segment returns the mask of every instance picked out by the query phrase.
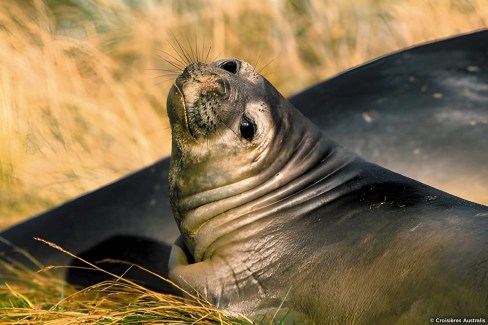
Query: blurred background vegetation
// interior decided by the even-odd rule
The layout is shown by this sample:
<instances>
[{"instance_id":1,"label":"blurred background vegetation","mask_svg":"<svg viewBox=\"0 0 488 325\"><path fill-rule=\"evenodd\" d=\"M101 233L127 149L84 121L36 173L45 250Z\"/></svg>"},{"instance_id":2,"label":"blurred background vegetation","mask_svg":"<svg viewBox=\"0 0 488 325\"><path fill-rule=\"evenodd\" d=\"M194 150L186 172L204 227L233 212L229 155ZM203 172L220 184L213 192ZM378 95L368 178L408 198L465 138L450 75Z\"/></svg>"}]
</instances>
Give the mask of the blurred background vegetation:
<instances>
[{"instance_id":1,"label":"blurred background vegetation","mask_svg":"<svg viewBox=\"0 0 488 325\"><path fill-rule=\"evenodd\" d=\"M169 154L170 146L170 132L165 110L165 96L176 74L163 71L172 68L161 56L168 58L176 54L173 48L176 39L187 49L206 51L211 47L210 59L236 57L254 64L284 95L290 95L339 72L384 54L415 44L487 27L488 18L488 0L179 0L1 0L0 5L0 229L69 199L98 187Z\"/></svg>"}]
</instances>

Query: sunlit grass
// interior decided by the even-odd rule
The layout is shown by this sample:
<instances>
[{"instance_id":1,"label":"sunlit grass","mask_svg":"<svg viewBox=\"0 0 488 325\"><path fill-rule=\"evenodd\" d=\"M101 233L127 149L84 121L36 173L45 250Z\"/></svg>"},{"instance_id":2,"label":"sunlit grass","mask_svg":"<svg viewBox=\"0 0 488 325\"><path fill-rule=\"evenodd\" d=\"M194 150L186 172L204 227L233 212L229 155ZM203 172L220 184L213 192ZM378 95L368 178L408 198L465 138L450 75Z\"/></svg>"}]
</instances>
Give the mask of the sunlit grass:
<instances>
[{"instance_id":1,"label":"sunlit grass","mask_svg":"<svg viewBox=\"0 0 488 325\"><path fill-rule=\"evenodd\" d=\"M0 5L1 40L0 49L1 74L0 80L0 204L1 221L5 224L15 220L86 191L111 180L120 174L152 162L158 157L168 153L168 141L164 136L168 127L163 117L163 97L160 89L145 69L154 66L156 55L151 62L141 62L137 67L123 62L128 60L121 57L130 49L122 42L130 42L117 36L123 30L122 15L129 15L128 8L118 5L114 8L101 7L94 9L96 13L113 14L112 20L94 22L78 17L73 18L77 24L71 32L68 27L58 30L64 19L56 16L40 1L35 1L33 6L21 1L3 1ZM58 16L69 15L71 9L59 8ZM81 38L65 37L65 33ZM108 31L102 33L96 31L104 28ZM144 60L150 60L151 56L147 55ZM25 200L30 203L22 206Z\"/></svg>"},{"instance_id":2,"label":"sunlit grass","mask_svg":"<svg viewBox=\"0 0 488 325\"><path fill-rule=\"evenodd\" d=\"M4 324L127 324L149 324L174 322L192 324L250 324L251 322L244 317L215 307L204 301L157 293L135 285L113 280L115 281L106 281L92 286L84 290L72 293L62 299L62 295L72 290L69 286L58 285L60 292L46 292L46 288L53 289L45 282L43 286L29 287L16 285L15 287L7 285L0 289L0 297L3 301L0 305L0 321ZM23 295L22 291L29 291Z\"/></svg>"},{"instance_id":3,"label":"sunlit grass","mask_svg":"<svg viewBox=\"0 0 488 325\"><path fill-rule=\"evenodd\" d=\"M6 261L0 260L0 324L7 324L149 324L173 322L177 323L220 324L251 324L251 321L244 316L215 307L201 298L187 292L187 298L155 292L129 280L110 273L93 264L86 262L86 267L99 272L103 272L111 276L112 280L105 281L87 288L79 290L53 275L50 271L52 267L41 268L37 273L14 261ZM77 257L51 243L44 242L55 248L77 259ZM36 263L26 252L21 252L27 258ZM169 281L161 277L160 281ZM150 270L145 270L156 276ZM133 265L129 267L140 267Z\"/></svg>"},{"instance_id":4,"label":"sunlit grass","mask_svg":"<svg viewBox=\"0 0 488 325\"><path fill-rule=\"evenodd\" d=\"M378 56L413 44L485 27L488 20L488 7L482 1L414 0L296 1L279 1L243 0L228 2L223 0L177 1L137 1L95 0L87 1L45 0L24 1L6 0L0 4L0 229L21 219L97 187L168 154L170 149L170 133L165 111L165 96L177 72L159 57L176 54L172 48L176 39L187 49L211 50L210 58L238 57L252 63L285 95L289 95L325 78Z\"/></svg>"}]
</instances>

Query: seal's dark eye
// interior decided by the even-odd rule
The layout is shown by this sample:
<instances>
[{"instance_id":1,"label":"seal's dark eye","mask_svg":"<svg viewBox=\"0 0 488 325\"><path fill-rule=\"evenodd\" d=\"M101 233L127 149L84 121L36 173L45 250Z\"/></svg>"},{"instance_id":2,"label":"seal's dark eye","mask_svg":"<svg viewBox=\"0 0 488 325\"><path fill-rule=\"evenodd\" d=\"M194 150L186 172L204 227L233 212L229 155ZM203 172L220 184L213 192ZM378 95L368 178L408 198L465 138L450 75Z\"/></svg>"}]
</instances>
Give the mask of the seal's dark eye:
<instances>
[{"instance_id":1,"label":"seal's dark eye","mask_svg":"<svg viewBox=\"0 0 488 325\"><path fill-rule=\"evenodd\" d=\"M256 130L256 125L249 117L245 116L244 117L241 123L240 128L241 136L245 139L249 141L251 141L255 134Z\"/></svg>"},{"instance_id":2,"label":"seal's dark eye","mask_svg":"<svg viewBox=\"0 0 488 325\"><path fill-rule=\"evenodd\" d=\"M230 61L226 61L221 64L221 68L233 74L237 74L239 67L239 62L235 60L228 60Z\"/></svg>"}]
</instances>

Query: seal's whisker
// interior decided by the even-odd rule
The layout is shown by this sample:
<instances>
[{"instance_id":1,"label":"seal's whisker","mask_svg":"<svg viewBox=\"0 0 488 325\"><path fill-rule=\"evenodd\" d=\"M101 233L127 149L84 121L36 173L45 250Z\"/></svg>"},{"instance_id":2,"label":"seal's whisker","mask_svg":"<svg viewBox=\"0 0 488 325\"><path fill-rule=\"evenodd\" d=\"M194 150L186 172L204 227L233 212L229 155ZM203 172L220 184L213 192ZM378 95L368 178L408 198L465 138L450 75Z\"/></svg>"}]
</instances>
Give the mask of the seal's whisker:
<instances>
[{"instance_id":1,"label":"seal's whisker","mask_svg":"<svg viewBox=\"0 0 488 325\"><path fill-rule=\"evenodd\" d=\"M215 129L217 133L222 140L222 141L226 142L226 140L223 135L219 129L220 128L217 128ZM216 120L219 121L219 119Z\"/></svg>"},{"instance_id":2,"label":"seal's whisker","mask_svg":"<svg viewBox=\"0 0 488 325\"><path fill-rule=\"evenodd\" d=\"M160 85L170 81L172 82L176 79L173 77L169 78L166 79L162 80L161 80L156 83L156 85Z\"/></svg>"},{"instance_id":3,"label":"seal's whisker","mask_svg":"<svg viewBox=\"0 0 488 325\"><path fill-rule=\"evenodd\" d=\"M161 52L169 56L174 60L181 64L181 66L186 67L187 65L186 61L185 60L179 51L171 42L172 41L168 41L168 42L170 46L174 51L176 53L177 57L168 53L168 52L163 51Z\"/></svg>"},{"instance_id":4,"label":"seal's whisker","mask_svg":"<svg viewBox=\"0 0 488 325\"><path fill-rule=\"evenodd\" d=\"M186 62L186 66L193 64L191 58L187 52L183 47L181 43L175 38L174 39L177 45L180 50L178 53L182 59L183 60Z\"/></svg>"},{"instance_id":5,"label":"seal's whisker","mask_svg":"<svg viewBox=\"0 0 488 325\"><path fill-rule=\"evenodd\" d=\"M163 75L177 75L179 74L181 70L177 69L162 69L157 68L153 69L144 69L147 71L157 71L166 73Z\"/></svg>"},{"instance_id":6,"label":"seal's whisker","mask_svg":"<svg viewBox=\"0 0 488 325\"><path fill-rule=\"evenodd\" d=\"M268 77L276 75L276 72L267 72L269 73L264 73L261 75L267 78L270 78Z\"/></svg>"},{"instance_id":7,"label":"seal's whisker","mask_svg":"<svg viewBox=\"0 0 488 325\"><path fill-rule=\"evenodd\" d=\"M190 40L188 34L186 34L186 39L188 44L189 50L189 54L191 61L191 63L195 63L198 62L198 56L197 51L198 45L197 40L195 40L195 49L194 49ZM194 38L196 39L196 37Z\"/></svg>"},{"instance_id":8,"label":"seal's whisker","mask_svg":"<svg viewBox=\"0 0 488 325\"><path fill-rule=\"evenodd\" d=\"M168 80L170 80L175 79L178 75L177 73L173 73L171 74L163 74L151 77L151 79L157 79L165 77L170 77L172 78Z\"/></svg>"},{"instance_id":9,"label":"seal's whisker","mask_svg":"<svg viewBox=\"0 0 488 325\"><path fill-rule=\"evenodd\" d=\"M185 51L181 46L175 35L171 33L173 40L167 40L168 43L173 50L176 54L178 58L175 58L173 55L172 57L179 62L180 62L183 67L185 67L189 65L187 56L185 55ZM178 46L175 46L175 42L176 44Z\"/></svg>"},{"instance_id":10,"label":"seal's whisker","mask_svg":"<svg viewBox=\"0 0 488 325\"><path fill-rule=\"evenodd\" d=\"M175 75L179 75L183 70L180 65L168 60L165 60L165 64L166 63L171 66L166 69L159 68L155 69L152 70L155 71L163 72L168 75L171 74Z\"/></svg>"},{"instance_id":11,"label":"seal's whisker","mask_svg":"<svg viewBox=\"0 0 488 325\"><path fill-rule=\"evenodd\" d=\"M253 66L256 71L258 71L258 66L260 62L261 58L261 54L259 53L257 57L257 59L254 65Z\"/></svg>"},{"instance_id":12,"label":"seal's whisker","mask_svg":"<svg viewBox=\"0 0 488 325\"><path fill-rule=\"evenodd\" d=\"M166 62L174 68L175 68L178 73L179 71L179 73L183 71L185 67L183 67L180 65L172 61L167 60Z\"/></svg>"},{"instance_id":13,"label":"seal's whisker","mask_svg":"<svg viewBox=\"0 0 488 325\"><path fill-rule=\"evenodd\" d=\"M199 60L205 63L206 63L208 62L204 61L205 45L205 39L203 39L201 46L200 55Z\"/></svg>"},{"instance_id":14,"label":"seal's whisker","mask_svg":"<svg viewBox=\"0 0 488 325\"><path fill-rule=\"evenodd\" d=\"M193 47L192 46L188 36L188 33L185 33L186 43L188 44L187 48L188 47L185 51L189 58L190 62L190 64L195 62L194 55Z\"/></svg>"},{"instance_id":15,"label":"seal's whisker","mask_svg":"<svg viewBox=\"0 0 488 325\"><path fill-rule=\"evenodd\" d=\"M210 45L206 55L205 58L204 62L207 63L208 61L209 56L212 48L212 46Z\"/></svg>"},{"instance_id":16,"label":"seal's whisker","mask_svg":"<svg viewBox=\"0 0 488 325\"><path fill-rule=\"evenodd\" d=\"M165 51L161 51L161 53L156 54L163 60L175 68L179 71L183 71L186 66L185 62L181 61L181 59L176 57ZM163 56L162 54L163 54L171 58L172 60L169 59Z\"/></svg>"},{"instance_id":17,"label":"seal's whisker","mask_svg":"<svg viewBox=\"0 0 488 325\"><path fill-rule=\"evenodd\" d=\"M230 130L237 138L240 138L240 136L236 134L236 132L229 126L225 123L224 122L217 114L216 117L218 123L219 123ZM223 137L222 135L222 139L224 139Z\"/></svg>"},{"instance_id":18,"label":"seal's whisker","mask_svg":"<svg viewBox=\"0 0 488 325\"><path fill-rule=\"evenodd\" d=\"M176 70L163 69L157 68L147 68L143 70L148 71L175 71L176 73Z\"/></svg>"},{"instance_id":19,"label":"seal's whisker","mask_svg":"<svg viewBox=\"0 0 488 325\"><path fill-rule=\"evenodd\" d=\"M195 38L195 58L197 62L201 62L200 57L198 42L197 38L196 40Z\"/></svg>"},{"instance_id":20,"label":"seal's whisker","mask_svg":"<svg viewBox=\"0 0 488 325\"><path fill-rule=\"evenodd\" d=\"M262 72L272 63L279 57L277 56L276 56L267 63L259 70L257 71L259 74L263 74Z\"/></svg>"},{"instance_id":21,"label":"seal's whisker","mask_svg":"<svg viewBox=\"0 0 488 325\"><path fill-rule=\"evenodd\" d=\"M222 51L212 57L210 60L212 62L216 61L218 57L221 57L224 51L222 49Z\"/></svg>"}]
</instances>

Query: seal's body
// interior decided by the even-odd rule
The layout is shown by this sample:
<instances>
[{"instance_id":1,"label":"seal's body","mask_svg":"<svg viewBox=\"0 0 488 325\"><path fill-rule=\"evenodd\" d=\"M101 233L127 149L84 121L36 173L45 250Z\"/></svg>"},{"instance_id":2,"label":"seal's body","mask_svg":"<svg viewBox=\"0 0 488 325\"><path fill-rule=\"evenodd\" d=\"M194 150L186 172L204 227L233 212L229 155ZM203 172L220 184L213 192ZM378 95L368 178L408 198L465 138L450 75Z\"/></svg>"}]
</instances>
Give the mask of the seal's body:
<instances>
[{"instance_id":1,"label":"seal's body","mask_svg":"<svg viewBox=\"0 0 488 325\"><path fill-rule=\"evenodd\" d=\"M485 203L488 199L488 131L488 98L485 93L488 86L488 31L484 30L406 49L344 72L289 98L290 102L331 137L368 160L407 176L448 192L457 193L470 200ZM1 232L0 236L27 251L45 265L68 265L74 262L68 255L36 241L33 237L39 237L55 243L93 263L107 258L134 262L167 277L167 261L173 241L180 235L172 215L167 193L169 160L165 158L118 181L56 207ZM151 277L146 273L134 274L134 268L127 274L125 264L115 269L115 263L101 265L107 270L142 282L163 291L168 291L166 283ZM93 272L78 268L69 268L67 277L70 282L83 286L100 280ZM0 241L0 258L17 259L29 265L30 261L18 255L18 251Z\"/></svg>"},{"instance_id":2,"label":"seal's body","mask_svg":"<svg viewBox=\"0 0 488 325\"><path fill-rule=\"evenodd\" d=\"M314 319L319 322L384 320L424 321L435 315L474 315L487 311L488 285L488 208L458 198L365 161L337 144L299 112L247 63L237 60L226 60L209 64L193 63L179 76L168 97L168 109L173 135L173 146L170 167L170 202L182 236L174 247L170 261L170 277L183 286L198 291L215 304L259 317L281 311L290 320Z\"/></svg>"}]
</instances>

